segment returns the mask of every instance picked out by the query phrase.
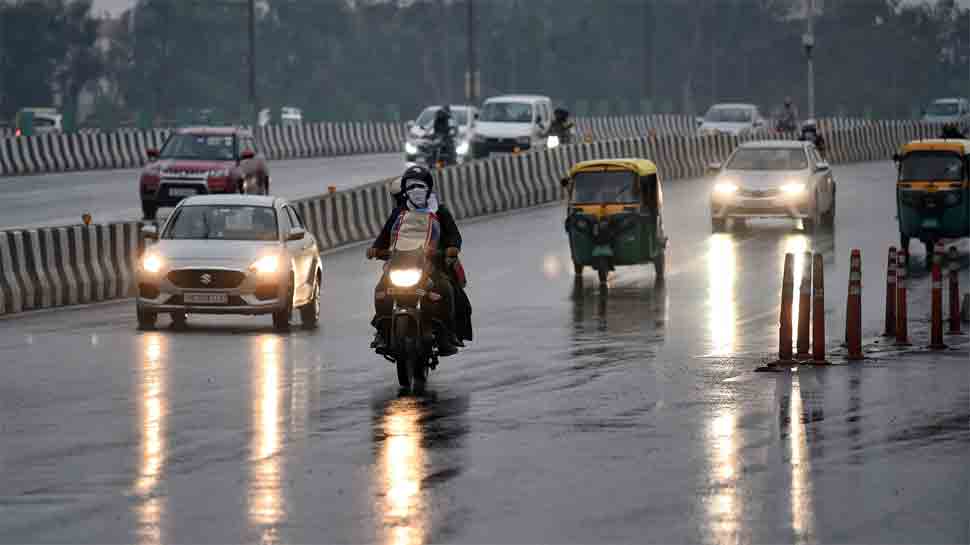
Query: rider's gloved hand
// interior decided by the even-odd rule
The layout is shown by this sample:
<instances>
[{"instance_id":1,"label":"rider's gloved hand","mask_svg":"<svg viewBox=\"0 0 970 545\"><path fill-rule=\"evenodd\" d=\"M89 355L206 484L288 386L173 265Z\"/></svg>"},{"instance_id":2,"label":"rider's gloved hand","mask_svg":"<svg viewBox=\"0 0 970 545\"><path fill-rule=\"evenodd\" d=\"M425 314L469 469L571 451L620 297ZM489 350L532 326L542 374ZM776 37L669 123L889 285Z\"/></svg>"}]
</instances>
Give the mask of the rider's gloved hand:
<instances>
[{"instance_id":1,"label":"rider's gloved hand","mask_svg":"<svg viewBox=\"0 0 970 545\"><path fill-rule=\"evenodd\" d=\"M369 247L367 250L366 254L368 259L375 259L378 255L378 249L374 247Z\"/></svg>"},{"instance_id":2,"label":"rider's gloved hand","mask_svg":"<svg viewBox=\"0 0 970 545\"><path fill-rule=\"evenodd\" d=\"M460 251L458 247L448 247L446 250L446 263L452 264L457 261L458 256Z\"/></svg>"}]
</instances>

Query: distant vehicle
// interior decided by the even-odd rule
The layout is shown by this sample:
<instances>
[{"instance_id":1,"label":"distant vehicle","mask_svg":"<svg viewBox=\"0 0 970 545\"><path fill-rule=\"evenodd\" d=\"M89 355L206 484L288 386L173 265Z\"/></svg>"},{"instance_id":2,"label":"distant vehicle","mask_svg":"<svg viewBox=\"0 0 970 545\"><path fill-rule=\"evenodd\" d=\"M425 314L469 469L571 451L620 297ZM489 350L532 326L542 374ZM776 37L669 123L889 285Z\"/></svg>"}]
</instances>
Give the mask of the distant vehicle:
<instances>
[{"instance_id":1,"label":"distant vehicle","mask_svg":"<svg viewBox=\"0 0 970 545\"><path fill-rule=\"evenodd\" d=\"M483 104L472 141L473 158L483 158L492 153L513 153L526 151L532 149L545 149L547 142L546 134L553 118L552 100L548 97L533 95L507 95L488 98Z\"/></svg>"},{"instance_id":2,"label":"distant vehicle","mask_svg":"<svg viewBox=\"0 0 970 545\"><path fill-rule=\"evenodd\" d=\"M757 106L752 104L730 103L723 103L711 106L704 116L698 119L699 126L698 131L700 135L717 134L728 134L734 136L743 135L764 127L766 123Z\"/></svg>"},{"instance_id":3,"label":"distant vehicle","mask_svg":"<svg viewBox=\"0 0 970 545\"><path fill-rule=\"evenodd\" d=\"M234 127L193 127L179 129L172 134L160 150L148 149L147 154L150 162L145 166L140 176L139 188L144 218L150 220L155 219L158 208L177 205L183 198L207 193L244 193L269 194L270 177L267 163L258 148L252 133L246 129Z\"/></svg>"},{"instance_id":4,"label":"distant vehicle","mask_svg":"<svg viewBox=\"0 0 970 545\"><path fill-rule=\"evenodd\" d=\"M299 309L304 328L316 328L319 319L322 266L316 239L305 227L297 211L283 199L265 196L231 195L210 195L189 198L179 204L159 232L153 225L143 228L143 236L159 241L147 248L138 268L138 295L136 304L138 327L144 329L154 327L159 313L169 313L175 327L185 326L187 314L238 314L251 315L272 314L274 327L279 330L288 329L293 309Z\"/></svg>"},{"instance_id":5,"label":"distant vehicle","mask_svg":"<svg viewBox=\"0 0 970 545\"><path fill-rule=\"evenodd\" d=\"M933 101L930 105L925 108L922 117L922 121L930 123L962 123L970 121L970 101L963 98L942 98Z\"/></svg>"},{"instance_id":6,"label":"distant vehicle","mask_svg":"<svg viewBox=\"0 0 970 545\"><path fill-rule=\"evenodd\" d=\"M433 128L435 114L441 109L441 105L433 105L424 109L416 120L407 122L407 138L405 144L405 158L407 162L427 163L434 151ZM451 105L453 126L456 131L455 142L455 148L456 162L461 163L469 159L470 142L475 130L478 109L468 105Z\"/></svg>"},{"instance_id":7,"label":"distant vehicle","mask_svg":"<svg viewBox=\"0 0 970 545\"><path fill-rule=\"evenodd\" d=\"M725 230L728 220L754 218L786 218L802 220L804 230L810 232L823 223L828 226L833 225L836 211L836 183L830 167L820 156L811 141L751 141L736 148L724 165L712 164L711 169L718 171L710 201L711 207L712 231L717 232Z\"/></svg>"},{"instance_id":8,"label":"distant vehicle","mask_svg":"<svg viewBox=\"0 0 970 545\"><path fill-rule=\"evenodd\" d=\"M28 113L32 114L32 128L33 134L55 133L59 133L63 131L63 115L56 108L40 107L31 107L18 110L16 131L18 135L26 131L26 127L21 126L22 120L25 119L24 113Z\"/></svg>"}]
</instances>

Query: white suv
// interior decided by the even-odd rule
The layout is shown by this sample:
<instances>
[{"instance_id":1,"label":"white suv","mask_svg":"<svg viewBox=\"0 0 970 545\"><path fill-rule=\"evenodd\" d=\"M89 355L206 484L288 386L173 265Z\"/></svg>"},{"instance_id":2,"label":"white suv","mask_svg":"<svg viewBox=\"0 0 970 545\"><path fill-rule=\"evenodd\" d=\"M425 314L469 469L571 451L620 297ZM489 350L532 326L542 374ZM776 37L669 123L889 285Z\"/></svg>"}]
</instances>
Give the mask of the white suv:
<instances>
[{"instance_id":1,"label":"white suv","mask_svg":"<svg viewBox=\"0 0 970 545\"><path fill-rule=\"evenodd\" d=\"M492 153L515 153L535 149L544 149L546 145L546 133L551 122L553 113L551 99L545 96L529 95L506 95L489 98L483 103L475 129L473 144L473 157L478 158L486 157Z\"/></svg>"}]
</instances>

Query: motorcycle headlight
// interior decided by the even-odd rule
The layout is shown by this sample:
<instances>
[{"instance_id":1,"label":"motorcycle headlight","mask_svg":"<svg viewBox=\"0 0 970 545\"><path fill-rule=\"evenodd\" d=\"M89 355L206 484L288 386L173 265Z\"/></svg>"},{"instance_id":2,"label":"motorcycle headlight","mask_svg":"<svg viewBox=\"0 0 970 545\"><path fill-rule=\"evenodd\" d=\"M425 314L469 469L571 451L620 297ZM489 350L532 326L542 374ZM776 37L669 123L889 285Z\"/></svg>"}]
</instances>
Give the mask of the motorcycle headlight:
<instances>
[{"instance_id":1,"label":"motorcycle headlight","mask_svg":"<svg viewBox=\"0 0 970 545\"><path fill-rule=\"evenodd\" d=\"M401 287L411 287L416 285L419 281L422 275L421 270L417 269L398 269L390 271L390 281L394 286Z\"/></svg>"},{"instance_id":2,"label":"motorcycle headlight","mask_svg":"<svg viewBox=\"0 0 970 545\"><path fill-rule=\"evenodd\" d=\"M784 193L790 196L794 196L803 193L805 189L805 185L802 183L786 183L780 188Z\"/></svg>"},{"instance_id":3,"label":"motorcycle headlight","mask_svg":"<svg viewBox=\"0 0 970 545\"><path fill-rule=\"evenodd\" d=\"M229 168L224 167L222 168L212 169L207 173L207 177L212 178L224 178L229 176L230 172Z\"/></svg>"},{"instance_id":4,"label":"motorcycle headlight","mask_svg":"<svg viewBox=\"0 0 970 545\"><path fill-rule=\"evenodd\" d=\"M275 255L266 255L255 261L250 267L250 271L260 274L273 274L277 272L279 267L279 258Z\"/></svg>"},{"instance_id":5,"label":"motorcycle headlight","mask_svg":"<svg viewBox=\"0 0 970 545\"><path fill-rule=\"evenodd\" d=\"M150 273L155 273L159 272L162 267L162 261L161 257L156 254L147 254L142 260L142 267L143 271Z\"/></svg>"},{"instance_id":6,"label":"motorcycle headlight","mask_svg":"<svg viewBox=\"0 0 970 545\"><path fill-rule=\"evenodd\" d=\"M413 155L418 153L418 147L413 143L409 141L405 142L405 153Z\"/></svg>"},{"instance_id":7,"label":"motorcycle headlight","mask_svg":"<svg viewBox=\"0 0 970 545\"><path fill-rule=\"evenodd\" d=\"M459 155L467 155L470 146L468 140L463 140L465 141L460 142L456 148L456 153Z\"/></svg>"},{"instance_id":8,"label":"motorcycle headlight","mask_svg":"<svg viewBox=\"0 0 970 545\"><path fill-rule=\"evenodd\" d=\"M553 149L557 148L560 144L559 137L556 135L550 135L547 139L547 149Z\"/></svg>"},{"instance_id":9,"label":"motorcycle headlight","mask_svg":"<svg viewBox=\"0 0 970 545\"><path fill-rule=\"evenodd\" d=\"M728 182L722 182L716 184L714 188L715 192L723 195L727 195L735 193L738 191L738 187L736 184Z\"/></svg>"}]
</instances>

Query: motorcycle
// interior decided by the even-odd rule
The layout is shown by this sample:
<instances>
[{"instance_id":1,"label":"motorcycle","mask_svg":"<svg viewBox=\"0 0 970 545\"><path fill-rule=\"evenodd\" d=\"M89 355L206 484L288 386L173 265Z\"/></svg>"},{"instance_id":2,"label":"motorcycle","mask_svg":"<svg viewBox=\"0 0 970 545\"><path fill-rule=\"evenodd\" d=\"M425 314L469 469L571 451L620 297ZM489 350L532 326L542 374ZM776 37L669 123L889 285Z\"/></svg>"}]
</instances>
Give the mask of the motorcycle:
<instances>
[{"instance_id":1,"label":"motorcycle","mask_svg":"<svg viewBox=\"0 0 970 545\"><path fill-rule=\"evenodd\" d=\"M427 153L427 166L431 168L440 168L457 164L457 155L455 142L456 140L457 132L453 127L448 135L438 136L432 136Z\"/></svg>"},{"instance_id":2,"label":"motorcycle","mask_svg":"<svg viewBox=\"0 0 970 545\"><path fill-rule=\"evenodd\" d=\"M378 354L396 365L399 384L404 389L423 390L429 371L435 369L440 361L436 333L444 328L432 315L430 306L442 300L442 296L435 290L433 278L435 258L440 257L437 249L441 225L432 213L408 211L401 214L390 249L378 253L377 258L386 261L381 283L375 293L376 303L386 305L390 299L390 315L379 317L379 326L385 333L386 347L377 349Z\"/></svg>"}]
</instances>

